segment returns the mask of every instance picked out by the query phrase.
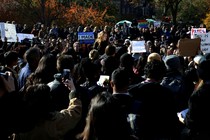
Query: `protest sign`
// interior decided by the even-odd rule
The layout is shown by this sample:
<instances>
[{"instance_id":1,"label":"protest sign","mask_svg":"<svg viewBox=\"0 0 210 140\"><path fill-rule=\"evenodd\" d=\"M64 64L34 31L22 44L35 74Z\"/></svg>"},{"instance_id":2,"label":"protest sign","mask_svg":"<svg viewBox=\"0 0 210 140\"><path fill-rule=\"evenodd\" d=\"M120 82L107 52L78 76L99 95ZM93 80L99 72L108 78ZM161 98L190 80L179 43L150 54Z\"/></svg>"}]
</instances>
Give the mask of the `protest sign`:
<instances>
[{"instance_id":1,"label":"protest sign","mask_svg":"<svg viewBox=\"0 0 210 140\"><path fill-rule=\"evenodd\" d=\"M94 33L92 32L79 32L78 35L78 39L81 45L82 44L93 44L95 42Z\"/></svg>"},{"instance_id":2,"label":"protest sign","mask_svg":"<svg viewBox=\"0 0 210 140\"><path fill-rule=\"evenodd\" d=\"M182 56L193 56L197 55L199 50L200 50L201 39L200 38L196 38L194 39L181 39L179 40L177 45L179 49L179 54Z\"/></svg>"},{"instance_id":3,"label":"protest sign","mask_svg":"<svg viewBox=\"0 0 210 140\"><path fill-rule=\"evenodd\" d=\"M200 45L201 51L205 54L206 53L210 53L210 33L204 33L200 34L202 33L196 33L198 34L194 34L194 38L200 38L201 40L201 47Z\"/></svg>"},{"instance_id":4,"label":"protest sign","mask_svg":"<svg viewBox=\"0 0 210 140\"><path fill-rule=\"evenodd\" d=\"M17 41L17 37L16 28L14 24L2 23L0 23L1 37L2 40L5 41L5 36L7 38L7 42L16 42Z\"/></svg>"},{"instance_id":5,"label":"protest sign","mask_svg":"<svg viewBox=\"0 0 210 140\"><path fill-rule=\"evenodd\" d=\"M34 38L34 35L32 34L27 34L21 33L17 33L18 41L19 42L21 42L25 39L30 39L30 40Z\"/></svg>"},{"instance_id":6,"label":"protest sign","mask_svg":"<svg viewBox=\"0 0 210 140\"><path fill-rule=\"evenodd\" d=\"M141 53L146 52L145 43L145 41L132 41L131 44L132 45L132 49L131 53Z\"/></svg>"},{"instance_id":7,"label":"protest sign","mask_svg":"<svg viewBox=\"0 0 210 140\"><path fill-rule=\"evenodd\" d=\"M192 28L191 31L191 39L195 38L194 37L194 34L202 33L206 33L206 28Z\"/></svg>"}]
</instances>

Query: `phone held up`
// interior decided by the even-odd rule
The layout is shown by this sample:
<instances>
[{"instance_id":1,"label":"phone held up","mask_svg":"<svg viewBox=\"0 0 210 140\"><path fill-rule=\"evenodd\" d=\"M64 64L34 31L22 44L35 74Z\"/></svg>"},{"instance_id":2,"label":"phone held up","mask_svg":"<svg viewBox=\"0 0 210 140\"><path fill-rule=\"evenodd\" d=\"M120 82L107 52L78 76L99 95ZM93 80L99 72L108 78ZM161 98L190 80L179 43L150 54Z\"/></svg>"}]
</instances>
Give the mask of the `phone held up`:
<instances>
[{"instance_id":1,"label":"phone held up","mask_svg":"<svg viewBox=\"0 0 210 140\"><path fill-rule=\"evenodd\" d=\"M64 80L69 79L71 78L70 69L63 69L63 76Z\"/></svg>"}]
</instances>

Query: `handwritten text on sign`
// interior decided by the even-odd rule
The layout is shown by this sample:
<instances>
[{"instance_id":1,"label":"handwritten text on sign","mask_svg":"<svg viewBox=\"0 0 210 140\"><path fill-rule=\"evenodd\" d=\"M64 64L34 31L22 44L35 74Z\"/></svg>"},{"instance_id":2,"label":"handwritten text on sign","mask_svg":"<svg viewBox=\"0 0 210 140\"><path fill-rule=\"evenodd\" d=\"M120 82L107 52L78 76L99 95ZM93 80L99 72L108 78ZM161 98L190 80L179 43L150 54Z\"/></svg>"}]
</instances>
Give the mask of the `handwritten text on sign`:
<instances>
[{"instance_id":1,"label":"handwritten text on sign","mask_svg":"<svg viewBox=\"0 0 210 140\"><path fill-rule=\"evenodd\" d=\"M132 41L131 45L132 43L132 51L130 52L135 53L141 53L146 52L145 43L145 41Z\"/></svg>"},{"instance_id":2,"label":"handwritten text on sign","mask_svg":"<svg viewBox=\"0 0 210 140\"><path fill-rule=\"evenodd\" d=\"M194 38L201 38L201 51L205 54L206 53L210 53L210 33L196 33L195 35L194 33Z\"/></svg>"},{"instance_id":3,"label":"handwritten text on sign","mask_svg":"<svg viewBox=\"0 0 210 140\"><path fill-rule=\"evenodd\" d=\"M206 28L192 28L191 31L191 39L195 38L194 37L194 34L198 34L203 33L201 34L206 33Z\"/></svg>"}]
</instances>

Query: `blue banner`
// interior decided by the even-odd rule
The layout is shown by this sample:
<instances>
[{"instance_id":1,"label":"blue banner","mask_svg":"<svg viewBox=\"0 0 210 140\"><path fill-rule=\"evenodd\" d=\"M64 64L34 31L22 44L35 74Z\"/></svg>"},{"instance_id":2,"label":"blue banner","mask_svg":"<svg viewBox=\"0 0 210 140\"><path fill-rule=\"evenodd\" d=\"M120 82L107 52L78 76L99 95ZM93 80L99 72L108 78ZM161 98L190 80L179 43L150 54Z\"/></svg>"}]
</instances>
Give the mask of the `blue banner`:
<instances>
[{"instance_id":1,"label":"blue banner","mask_svg":"<svg viewBox=\"0 0 210 140\"><path fill-rule=\"evenodd\" d=\"M94 33L92 32L79 32L78 35L78 39L80 44L93 44L95 42Z\"/></svg>"}]
</instances>

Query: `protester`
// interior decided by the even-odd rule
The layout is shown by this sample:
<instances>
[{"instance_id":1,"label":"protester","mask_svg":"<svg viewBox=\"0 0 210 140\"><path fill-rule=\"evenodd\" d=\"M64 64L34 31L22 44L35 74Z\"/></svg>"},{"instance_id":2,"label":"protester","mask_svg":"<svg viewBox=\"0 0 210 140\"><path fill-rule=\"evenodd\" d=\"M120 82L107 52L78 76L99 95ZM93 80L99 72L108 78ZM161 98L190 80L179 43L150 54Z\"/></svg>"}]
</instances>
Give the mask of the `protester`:
<instances>
[{"instance_id":1,"label":"protester","mask_svg":"<svg viewBox=\"0 0 210 140\"><path fill-rule=\"evenodd\" d=\"M199 64L197 70L199 78L202 80L200 84L197 88L193 93L189 100L189 110L184 121L186 125L189 130L189 135L192 140L210 139L209 131L209 127L208 126L210 125L208 109L209 105L209 94L210 88L209 84L210 76L209 72L210 70L210 60L205 60Z\"/></svg>"},{"instance_id":2,"label":"protester","mask_svg":"<svg viewBox=\"0 0 210 140\"><path fill-rule=\"evenodd\" d=\"M61 110L60 112L56 112L52 111L51 104L50 87L45 84L36 84L28 87L24 96L26 104L26 111L27 113L25 117L26 118L25 123L27 123L27 131L23 132L16 133L15 136L15 140L27 140L46 139L50 140L51 139L63 139L64 135L70 130L74 129L74 128L79 121L81 117L81 106L82 108L81 102L78 95L76 95L80 93L75 93L75 88L72 80L67 80L66 83L68 87L71 91L68 95L75 94L74 97L70 100L68 108Z\"/></svg>"},{"instance_id":3,"label":"protester","mask_svg":"<svg viewBox=\"0 0 210 140\"><path fill-rule=\"evenodd\" d=\"M64 85L62 79L63 69L70 69L71 76L75 83L75 88L81 92L81 101L84 106L82 108L82 118L73 129L69 129L70 137L65 134L65 139L75 139L76 134L80 133L84 129L85 121L90 103L90 100L105 90L112 91L109 83L105 83L109 86L104 88L97 84L98 77L102 74L106 74L111 77L113 71L118 68L125 68L129 74L130 88L136 84L146 84L149 80L149 84L160 83L164 70L159 71L159 69L155 72L151 70L163 60L168 68L164 79L174 78L178 75L185 79L184 97L180 97L182 103L178 102L176 106L178 112L188 107L187 102L194 89L200 88L201 83L195 78L198 65L205 59L196 59L206 57L208 60L208 52L204 57L201 53L197 56L191 56L192 63L185 61L179 53L179 49L177 45L178 40L183 37L189 37L190 33L184 26L177 27L172 25L161 25L158 27L138 28L138 22L135 18L129 28L126 24L122 26L101 25L98 29L93 30L93 25L88 24L75 26L70 23L67 27L62 27L55 23L50 27L42 23L38 23L31 27L26 22L22 25L16 24L17 33L34 33L36 37L32 39L25 39L19 42L8 42L7 38L1 37L0 46L0 62L1 67L8 67L7 71L14 72L13 78L17 75L18 83L16 90L17 95L25 95L28 86L32 87L37 84L49 84L51 91L57 86ZM51 109L59 111L68 107L69 100L67 90L56 90L56 94L53 98L55 106ZM81 44L78 36L78 32L85 32L87 31L93 32L95 40L93 44ZM138 53L132 52L133 40L138 41L146 40L146 52ZM13 70L13 68L16 64L16 55L10 64L10 52L18 52L18 68ZM22 128L17 131L14 129L8 133L17 132L18 136L25 125L18 125ZM58 99L56 95L66 95L62 99ZM161 137L162 132L157 131L155 135ZM8 60L5 64L3 61L5 56ZM148 87L148 91L153 90L157 87L154 88ZM55 57L51 59L52 58L46 54L51 54ZM167 101L159 99L163 104ZM175 82L175 87L181 83ZM129 139L126 132L124 137ZM147 135L141 136L139 132L139 137L145 137ZM161 88L158 84L157 91ZM149 107L144 110L152 110ZM187 71L192 69L193 73ZM8 117L5 113L4 118ZM111 127L106 126L107 130ZM173 91L178 88L172 88ZM13 118L12 122L17 120ZM17 122L21 124L22 120ZM7 125L4 130L7 131ZM56 60L57 62L57 71L56 68ZM5 69L0 72L5 72ZM174 85L173 82L169 85ZM152 116L157 116L157 120L159 119L157 115ZM23 112L18 109L17 111ZM112 28L112 31L108 30ZM154 72L156 74L150 74ZM59 77L53 77L54 75ZM164 96L164 99L168 98ZM58 76L60 72L60 77Z\"/></svg>"}]
</instances>

